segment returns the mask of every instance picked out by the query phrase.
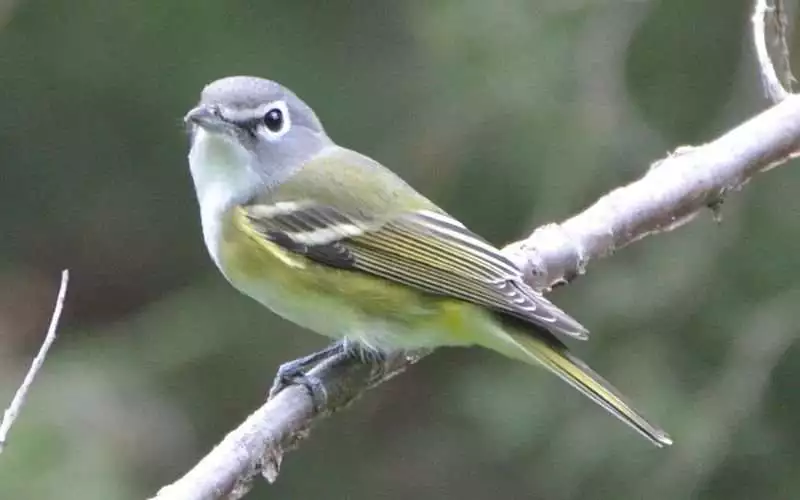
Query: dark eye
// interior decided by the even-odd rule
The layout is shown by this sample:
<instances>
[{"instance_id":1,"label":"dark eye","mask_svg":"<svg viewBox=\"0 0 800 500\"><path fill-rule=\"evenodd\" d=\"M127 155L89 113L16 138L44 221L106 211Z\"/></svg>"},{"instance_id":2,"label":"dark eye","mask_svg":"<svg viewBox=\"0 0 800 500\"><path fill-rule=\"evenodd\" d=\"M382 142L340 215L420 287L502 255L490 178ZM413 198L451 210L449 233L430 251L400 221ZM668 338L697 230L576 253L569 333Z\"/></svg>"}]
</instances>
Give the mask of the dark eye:
<instances>
[{"instance_id":1,"label":"dark eye","mask_svg":"<svg viewBox=\"0 0 800 500\"><path fill-rule=\"evenodd\" d=\"M279 132L282 128L284 123L284 119L283 112L277 108L273 108L266 113L264 117L264 123L267 128L274 133Z\"/></svg>"}]
</instances>

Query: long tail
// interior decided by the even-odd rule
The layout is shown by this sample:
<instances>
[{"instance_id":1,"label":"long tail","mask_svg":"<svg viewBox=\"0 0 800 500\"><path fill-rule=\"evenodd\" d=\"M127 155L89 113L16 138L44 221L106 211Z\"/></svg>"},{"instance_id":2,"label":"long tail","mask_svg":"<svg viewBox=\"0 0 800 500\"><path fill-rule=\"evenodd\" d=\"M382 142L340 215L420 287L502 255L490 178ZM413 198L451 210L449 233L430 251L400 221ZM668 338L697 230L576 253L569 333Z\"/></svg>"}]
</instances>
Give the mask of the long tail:
<instances>
[{"instance_id":1,"label":"long tail","mask_svg":"<svg viewBox=\"0 0 800 500\"><path fill-rule=\"evenodd\" d=\"M501 347L497 345L488 346L504 354L529 363L536 362L542 365L634 429L659 447L672 444L672 440L666 432L650 423L608 382L595 372L585 363L571 354L563 344L554 337L548 338L536 332L513 333L507 331L502 334L505 346Z\"/></svg>"}]
</instances>

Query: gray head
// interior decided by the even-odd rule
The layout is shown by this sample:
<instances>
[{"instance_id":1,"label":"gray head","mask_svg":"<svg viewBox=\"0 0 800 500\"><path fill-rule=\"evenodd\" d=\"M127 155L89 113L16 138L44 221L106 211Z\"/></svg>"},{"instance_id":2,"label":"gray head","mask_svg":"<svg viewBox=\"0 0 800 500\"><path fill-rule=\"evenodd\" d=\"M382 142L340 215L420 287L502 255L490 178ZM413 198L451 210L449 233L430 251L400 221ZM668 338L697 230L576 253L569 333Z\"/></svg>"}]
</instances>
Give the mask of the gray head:
<instances>
[{"instance_id":1,"label":"gray head","mask_svg":"<svg viewBox=\"0 0 800 500\"><path fill-rule=\"evenodd\" d=\"M206 86L202 92L200 103L186 115L185 122L190 126L193 148L190 160L196 149L211 147L220 156L227 156L226 168L247 168L264 179L267 184L301 165L331 143L320 122L311 108L290 91L277 83L261 78L245 76L232 76L215 81ZM197 156L207 156L201 151L197 151ZM227 175L236 176L237 172L227 172ZM192 164L193 174L196 166Z\"/></svg>"}]
</instances>

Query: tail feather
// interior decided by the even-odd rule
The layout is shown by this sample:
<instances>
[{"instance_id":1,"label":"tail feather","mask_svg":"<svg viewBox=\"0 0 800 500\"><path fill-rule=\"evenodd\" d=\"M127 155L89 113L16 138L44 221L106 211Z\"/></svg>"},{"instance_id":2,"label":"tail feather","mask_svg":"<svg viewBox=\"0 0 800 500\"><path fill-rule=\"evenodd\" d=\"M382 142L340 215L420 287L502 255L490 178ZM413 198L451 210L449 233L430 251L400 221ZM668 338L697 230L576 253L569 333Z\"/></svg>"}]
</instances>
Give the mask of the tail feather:
<instances>
[{"instance_id":1,"label":"tail feather","mask_svg":"<svg viewBox=\"0 0 800 500\"><path fill-rule=\"evenodd\" d=\"M569 353L566 347L554 338L548 339L528 334L518 335L506 333L511 345L517 347L516 358L527 362L536 361L631 427L659 447L672 444L672 440L665 431L650 423L608 382L581 360ZM507 354L512 354L506 350L502 350Z\"/></svg>"}]
</instances>

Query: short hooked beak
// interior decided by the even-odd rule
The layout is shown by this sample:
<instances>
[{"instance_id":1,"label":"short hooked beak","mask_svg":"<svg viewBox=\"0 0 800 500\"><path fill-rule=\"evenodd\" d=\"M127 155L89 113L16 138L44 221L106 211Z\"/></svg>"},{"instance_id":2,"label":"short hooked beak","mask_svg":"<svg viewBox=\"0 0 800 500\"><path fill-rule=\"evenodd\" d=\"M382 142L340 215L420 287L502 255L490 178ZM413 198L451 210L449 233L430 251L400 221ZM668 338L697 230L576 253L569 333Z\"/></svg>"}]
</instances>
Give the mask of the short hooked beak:
<instances>
[{"instance_id":1,"label":"short hooked beak","mask_svg":"<svg viewBox=\"0 0 800 500\"><path fill-rule=\"evenodd\" d=\"M199 105L188 112L184 118L184 122L188 125L194 125L199 126L206 130L213 132L221 132L230 129L230 125L220 114L214 107L203 105Z\"/></svg>"}]
</instances>

